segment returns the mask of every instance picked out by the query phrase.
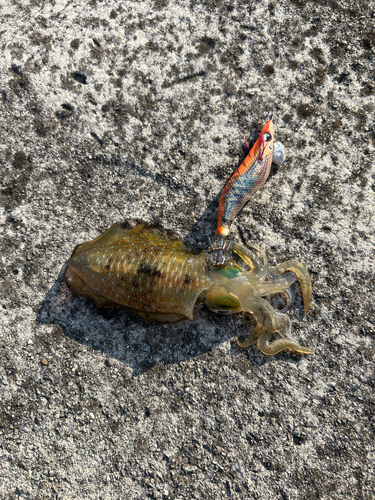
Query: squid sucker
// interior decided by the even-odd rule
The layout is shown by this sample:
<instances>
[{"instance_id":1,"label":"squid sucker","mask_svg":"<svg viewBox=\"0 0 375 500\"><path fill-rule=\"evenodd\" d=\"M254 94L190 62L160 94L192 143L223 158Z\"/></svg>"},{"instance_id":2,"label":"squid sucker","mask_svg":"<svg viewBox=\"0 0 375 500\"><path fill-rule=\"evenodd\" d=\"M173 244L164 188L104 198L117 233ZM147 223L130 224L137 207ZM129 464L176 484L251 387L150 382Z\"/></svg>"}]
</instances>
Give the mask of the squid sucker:
<instances>
[{"instance_id":1,"label":"squid sucker","mask_svg":"<svg viewBox=\"0 0 375 500\"><path fill-rule=\"evenodd\" d=\"M67 264L65 271L65 280L71 291L93 300L98 307L106 307L127 309L147 320L164 323L172 323L187 319L193 320L195 311L204 305L215 313L226 315L242 312L251 314L257 323L255 328L242 343L236 338L238 346L246 348L255 343L264 354L272 355L286 349L305 354L312 353L311 349L300 345L291 335L291 322L287 315L275 309L265 298L279 292L290 298L289 288L297 279L301 287L305 313L310 311L312 296L311 280L307 269L296 261L290 259L269 271L266 254L262 251L255 252L241 244L234 243L231 249L243 262L246 267L242 267L231 258L225 265L208 267L205 262L205 251L196 254L171 232L164 230L160 225L131 220L118 222L96 239L77 246Z\"/></svg>"}]
</instances>

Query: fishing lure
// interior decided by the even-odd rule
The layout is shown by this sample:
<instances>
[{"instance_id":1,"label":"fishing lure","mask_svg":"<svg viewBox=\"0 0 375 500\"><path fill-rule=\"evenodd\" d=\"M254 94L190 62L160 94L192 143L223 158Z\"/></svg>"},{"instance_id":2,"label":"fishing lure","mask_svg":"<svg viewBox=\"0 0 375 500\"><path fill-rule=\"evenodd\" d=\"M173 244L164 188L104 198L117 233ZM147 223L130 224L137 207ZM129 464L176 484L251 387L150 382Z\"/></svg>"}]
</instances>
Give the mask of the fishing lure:
<instances>
[{"instance_id":1,"label":"fishing lure","mask_svg":"<svg viewBox=\"0 0 375 500\"><path fill-rule=\"evenodd\" d=\"M227 245L225 241L229 233L232 222L238 213L254 194L263 186L267 179L269 174L272 162L281 165L285 158L285 152L282 143L274 143L274 129L271 114L254 145L242 163L226 184L222 192L219 203L217 227L217 256L216 265L223 265L225 261L223 251L229 249L230 245ZM277 146L276 152L274 146Z\"/></svg>"},{"instance_id":2,"label":"fishing lure","mask_svg":"<svg viewBox=\"0 0 375 500\"><path fill-rule=\"evenodd\" d=\"M305 354L313 352L309 348L302 346L292 338L290 318L281 311L276 310L264 297L277 293L289 294L289 288L297 278L301 287L306 314L310 311L312 293L310 276L305 267L293 260L280 264L269 272L266 254L262 252L261 260L250 250L243 245L234 243L232 249L243 261L250 270L246 270L232 259L224 265L208 268L205 264L205 253L194 254L180 239L156 225L139 221L117 222L95 240L78 245L75 249L65 268L65 280L71 291L95 301L96 306L127 309L147 320L165 323L172 323L187 319L193 320L195 311L204 305L214 312L224 315L245 312L253 315L258 324L244 342L236 341L240 347L248 347L256 342L262 353L272 355L286 349ZM271 339L278 332L282 338Z\"/></svg>"}]
</instances>

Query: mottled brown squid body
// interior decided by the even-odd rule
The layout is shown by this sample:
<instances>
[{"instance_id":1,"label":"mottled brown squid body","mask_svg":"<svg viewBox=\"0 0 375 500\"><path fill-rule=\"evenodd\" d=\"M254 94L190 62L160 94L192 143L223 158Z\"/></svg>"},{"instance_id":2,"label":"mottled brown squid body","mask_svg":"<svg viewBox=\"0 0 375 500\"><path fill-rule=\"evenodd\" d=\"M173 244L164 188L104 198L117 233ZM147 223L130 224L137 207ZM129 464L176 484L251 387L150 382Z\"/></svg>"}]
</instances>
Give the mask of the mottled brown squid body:
<instances>
[{"instance_id":1,"label":"mottled brown squid body","mask_svg":"<svg viewBox=\"0 0 375 500\"><path fill-rule=\"evenodd\" d=\"M266 354L274 354L285 348L305 354L312 352L309 348L300 345L291 337L291 321L285 314L274 309L264 297L276 293L285 293L297 277L300 283L307 313L311 304L311 280L307 269L296 261L288 261L279 265L269 273L266 255L262 254L262 264L253 252L240 244L233 244L233 250L247 265L249 270L244 269L232 259L224 266L205 267L204 252L196 255L171 233L156 226L139 221L118 222L96 239L77 246L68 262L65 272L66 283L73 292L94 300L98 307L125 308L148 320L169 323L193 318L194 308L199 296L199 304L203 303L215 313L227 315L242 312L252 314L258 324L243 343L237 341L239 346L248 347L254 343ZM283 338L272 340L275 333Z\"/></svg>"},{"instance_id":2,"label":"mottled brown squid body","mask_svg":"<svg viewBox=\"0 0 375 500\"><path fill-rule=\"evenodd\" d=\"M204 252L196 255L173 236L160 232L156 226L139 222L134 228L134 223L118 222L102 235L92 241L77 246L66 267L65 280L72 291L93 299L100 307L116 307L130 309L141 316L154 321L171 322L188 318L193 320L193 311L195 303L200 293L209 287L210 281L204 270Z\"/></svg>"}]
</instances>

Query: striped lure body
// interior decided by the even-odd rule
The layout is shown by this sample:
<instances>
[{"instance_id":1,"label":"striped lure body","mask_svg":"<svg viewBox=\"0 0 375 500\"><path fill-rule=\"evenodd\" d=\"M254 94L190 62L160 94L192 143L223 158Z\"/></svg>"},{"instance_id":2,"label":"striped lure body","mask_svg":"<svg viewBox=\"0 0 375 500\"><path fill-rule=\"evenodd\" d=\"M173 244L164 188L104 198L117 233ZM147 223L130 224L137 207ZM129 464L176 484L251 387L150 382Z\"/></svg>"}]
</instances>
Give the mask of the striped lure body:
<instances>
[{"instance_id":1,"label":"striped lure body","mask_svg":"<svg viewBox=\"0 0 375 500\"><path fill-rule=\"evenodd\" d=\"M217 230L217 234L223 237L227 236L234 218L244 205L266 181L269 174L272 161L274 140L274 132L271 118L264 126L256 142L243 162L227 183L222 192L219 204Z\"/></svg>"}]
</instances>

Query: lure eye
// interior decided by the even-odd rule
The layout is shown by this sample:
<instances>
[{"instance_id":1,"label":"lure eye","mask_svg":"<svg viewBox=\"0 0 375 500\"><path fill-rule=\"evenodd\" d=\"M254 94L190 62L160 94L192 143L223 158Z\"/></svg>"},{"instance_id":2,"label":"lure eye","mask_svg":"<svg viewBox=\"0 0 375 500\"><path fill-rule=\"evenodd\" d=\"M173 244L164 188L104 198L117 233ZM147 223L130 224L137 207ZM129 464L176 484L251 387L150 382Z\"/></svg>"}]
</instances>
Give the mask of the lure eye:
<instances>
[{"instance_id":1,"label":"lure eye","mask_svg":"<svg viewBox=\"0 0 375 500\"><path fill-rule=\"evenodd\" d=\"M267 142L270 141L272 137L270 133L266 133L263 135L263 139Z\"/></svg>"}]
</instances>

